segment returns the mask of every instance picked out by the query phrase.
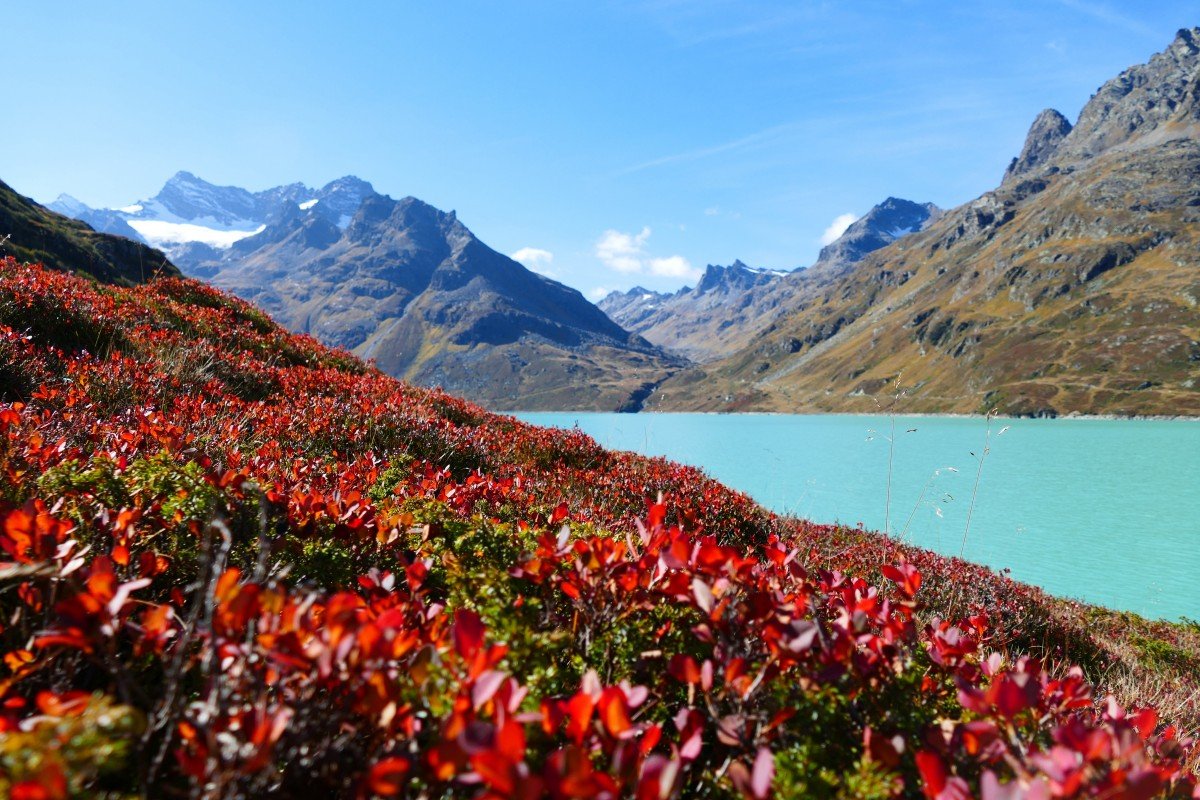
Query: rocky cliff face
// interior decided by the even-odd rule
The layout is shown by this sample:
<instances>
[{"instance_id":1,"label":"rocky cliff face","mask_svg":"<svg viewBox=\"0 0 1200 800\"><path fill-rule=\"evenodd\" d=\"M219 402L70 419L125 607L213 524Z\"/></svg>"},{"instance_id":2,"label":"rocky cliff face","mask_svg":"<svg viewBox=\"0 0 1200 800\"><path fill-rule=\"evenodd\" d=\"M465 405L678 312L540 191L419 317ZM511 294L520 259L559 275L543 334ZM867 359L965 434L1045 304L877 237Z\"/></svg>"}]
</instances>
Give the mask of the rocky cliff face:
<instances>
[{"instance_id":1,"label":"rocky cliff face","mask_svg":"<svg viewBox=\"0 0 1200 800\"><path fill-rule=\"evenodd\" d=\"M928 227L867 256L851 270L802 299L755 342L724 359L666 382L656 393L661 408L870 410L898 376L908 388L907 410L979 412L995 407L1006 413L1053 415L1073 412L1200 415L1200 142L1196 127L1200 79L1200 30L1181 31L1168 49L1103 85L1068 132L1052 113L1040 115L1021 154L998 189L949 212Z\"/></svg>"}]
</instances>

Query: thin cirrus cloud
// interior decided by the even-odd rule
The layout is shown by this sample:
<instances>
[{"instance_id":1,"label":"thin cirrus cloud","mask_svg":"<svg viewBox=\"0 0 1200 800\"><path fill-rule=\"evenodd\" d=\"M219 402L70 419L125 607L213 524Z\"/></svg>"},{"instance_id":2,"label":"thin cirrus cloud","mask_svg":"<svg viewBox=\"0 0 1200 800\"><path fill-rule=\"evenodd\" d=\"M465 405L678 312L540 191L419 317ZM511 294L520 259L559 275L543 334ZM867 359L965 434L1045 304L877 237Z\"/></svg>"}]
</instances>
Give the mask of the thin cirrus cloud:
<instances>
[{"instance_id":1,"label":"thin cirrus cloud","mask_svg":"<svg viewBox=\"0 0 1200 800\"><path fill-rule=\"evenodd\" d=\"M661 257L653 256L647 252L646 245L652 232L647 225L638 234L626 233L611 229L605 231L595 244L595 255L606 267L616 272L627 274L644 273L660 277L679 278L697 278L701 272L694 268L686 258L680 255Z\"/></svg>"},{"instance_id":2,"label":"thin cirrus cloud","mask_svg":"<svg viewBox=\"0 0 1200 800\"><path fill-rule=\"evenodd\" d=\"M553 253L547 250L533 247L524 247L511 254L509 257L533 271L551 277L556 277L556 273L550 269L554 259Z\"/></svg>"},{"instance_id":3,"label":"thin cirrus cloud","mask_svg":"<svg viewBox=\"0 0 1200 800\"><path fill-rule=\"evenodd\" d=\"M851 213L845 213L836 217L824 231L820 238L820 242L823 246L830 244L840 237L848 228L852 224L858 219L858 215Z\"/></svg>"}]
</instances>

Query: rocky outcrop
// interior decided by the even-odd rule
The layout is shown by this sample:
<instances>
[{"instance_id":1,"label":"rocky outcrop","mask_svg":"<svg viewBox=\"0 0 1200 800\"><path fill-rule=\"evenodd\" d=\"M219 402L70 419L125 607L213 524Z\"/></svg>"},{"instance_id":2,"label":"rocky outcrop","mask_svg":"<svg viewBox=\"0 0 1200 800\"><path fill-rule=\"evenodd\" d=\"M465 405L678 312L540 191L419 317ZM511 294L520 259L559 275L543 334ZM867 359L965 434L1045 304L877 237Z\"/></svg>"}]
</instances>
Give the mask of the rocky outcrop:
<instances>
[{"instance_id":1,"label":"rocky outcrop","mask_svg":"<svg viewBox=\"0 0 1200 800\"><path fill-rule=\"evenodd\" d=\"M1070 123L1059 111L1052 109L1045 109L1036 118L1028 133L1020 154L1014 158L1006 170L1003 181L1007 183L1034 170L1051 159L1063 140L1073 130Z\"/></svg>"}]
</instances>

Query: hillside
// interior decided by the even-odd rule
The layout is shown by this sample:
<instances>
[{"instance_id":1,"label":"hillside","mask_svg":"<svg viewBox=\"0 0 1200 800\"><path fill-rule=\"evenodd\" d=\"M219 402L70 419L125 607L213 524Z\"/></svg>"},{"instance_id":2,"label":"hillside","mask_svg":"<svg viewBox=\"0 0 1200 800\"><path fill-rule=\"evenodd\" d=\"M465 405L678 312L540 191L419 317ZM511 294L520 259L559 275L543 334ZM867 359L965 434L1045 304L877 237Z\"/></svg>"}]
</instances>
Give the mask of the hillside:
<instances>
[{"instance_id":1,"label":"hillside","mask_svg":"<svg viewBox=\"0 0 1200 800\"><path fill-rule=\"evenodd\" d=\"M374 361L387 373L426 386L441 386L495 409L584 409L610 411L637 406L648 387L686 363L620 328L575 290L531 271L482 243L456 217L411 197L398 200L376 193L369 183L349 175L316 190L296 183L253 193L238 187L218 187L184 171L171 178L156 196L120 209L98 210L63 203L83 218L117 218L135 229L140 237L165 247L183 270L253 302L287 327Z\"/></svg>"},{"instance_id":2,"label":"hillside","mask_svg":"<svg viewBox=\"0 0 1200 800\"><path fill-rule=\"evenodd\" d=\"M674 293L656 293L637 287L626 292L612 292L598 306L620 325L654 343L702 364L729 355L753 343L774 320L796 306L826 282L841 275L868 254L932 223L942 212L931 203L920 204L896 198L888 198L850 225L838 239L823 248L811 268L786 271L750 267L738 261L728 266L709 265L695 287L686 287Z\"/></svg>"},{"instance_id":3,"label":"hillside","mask_svg":"<svg viewBox=\"0 0 1200 800\"><path fill-rule=\"evenodd\" d=\"M1200 29L1181 31L1167 50L1105 84L1087 104L1073 128L1058 112L1042 112L999 188L945 214L928 227L869 255L852 269L774 320L759 340L717 362L661 384L651 401L658 409L724 409L869 411L899 378L906 391L905 410L978 413L994 408L1010 414L1055 415L1077 412L1129 415L1200 415L1200 255L1200 95Z\"/></svg>"},{"instance_id":4,"label":"hillside","mask_svg":"<svg viewBox=\"0 0 1200 800\"><path fill-rule=\"evenodd\" d=\"M0 651L0 793L16 798L105 796L561 798L778 797L1189 797L1195 786L1183 733L1195 730L1200 631L1060 601L973 564L940 557L867 532L777 518L691 468L602 449L580 432L538 429L439 392L410 387L306 336L289 334L251 306L193 280L167 279L128 289L0 260L0 484ZM98 358L79 339L107 344Z\"/></svg>"},{"instance_id":5,"label":"hillside","mask_svg":"<svg viewBox=\"0 0 1200 800\"><path fill-rule=\"evenodd\" d=\"M102 281L125 284L141 283L157 274L176 276L180 274L162 252L119 236L98 232L88 225L50 210L19 194L0 181L0 253L29 261L37 261L54 268L82 271Z\"/></svg>"}]
</instances>

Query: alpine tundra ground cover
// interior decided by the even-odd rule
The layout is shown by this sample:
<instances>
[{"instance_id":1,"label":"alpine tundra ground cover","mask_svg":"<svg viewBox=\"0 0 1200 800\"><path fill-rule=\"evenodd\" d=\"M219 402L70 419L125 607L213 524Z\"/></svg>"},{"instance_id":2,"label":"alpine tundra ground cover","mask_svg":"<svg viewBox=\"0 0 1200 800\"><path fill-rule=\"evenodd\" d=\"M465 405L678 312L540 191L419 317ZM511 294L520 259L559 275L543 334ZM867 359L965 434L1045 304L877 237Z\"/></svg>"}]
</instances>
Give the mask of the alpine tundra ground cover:
<instances>
[{"instance_id":1,"label":"alpine tundra ground cover","mask_svg":"<svg viewBox=\"0 0 1200 800\"><path fill-rule=\"evenodd\" d=\"M904 546L876 534L776 517L692 468L600 448L585 435L529 426L446 395L405 385L346 355L280 329L253 307L195 282L170 278L121 289L10 260L0 262L0 646L0 790L15 798L118 797L691 797L1000 798L1197 796L1193 774L1200 631L1060 601L975 565Z\"/></svg>"}]
</instances>

